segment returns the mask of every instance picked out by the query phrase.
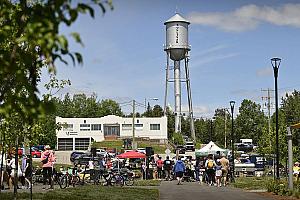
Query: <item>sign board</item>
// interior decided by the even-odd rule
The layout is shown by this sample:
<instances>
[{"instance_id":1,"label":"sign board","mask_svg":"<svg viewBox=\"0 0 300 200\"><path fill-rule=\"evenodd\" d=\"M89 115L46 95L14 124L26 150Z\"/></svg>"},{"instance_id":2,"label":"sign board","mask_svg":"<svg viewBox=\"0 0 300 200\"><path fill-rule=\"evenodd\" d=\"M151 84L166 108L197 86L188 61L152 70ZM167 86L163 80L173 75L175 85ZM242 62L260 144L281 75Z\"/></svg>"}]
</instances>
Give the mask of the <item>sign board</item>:
<instances>
[{"instance_id":1,"label":"sign board","mask_svg":"<svg viewBox=\"0 0 300 200\"><path fill-rule=\"evenodd\" d=\"M166 149L165 152L166 155L169 156L171 152L170 149Z\"/></svg>"}]
</instances>

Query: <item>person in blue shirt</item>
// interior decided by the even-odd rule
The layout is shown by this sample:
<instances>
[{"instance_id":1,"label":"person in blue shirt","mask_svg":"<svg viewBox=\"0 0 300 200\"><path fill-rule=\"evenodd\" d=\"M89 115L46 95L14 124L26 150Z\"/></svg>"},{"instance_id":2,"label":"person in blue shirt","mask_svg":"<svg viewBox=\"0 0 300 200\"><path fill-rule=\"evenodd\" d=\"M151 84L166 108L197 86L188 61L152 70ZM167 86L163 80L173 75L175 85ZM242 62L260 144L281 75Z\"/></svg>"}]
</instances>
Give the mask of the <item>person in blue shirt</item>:
<instances>
[{"instance_id":1,"label":"person in blue shirt","mask_svg":"<svg viewBox=\"0 0 300 200\"><path fill-rule=\"evenodd\" d=\"M173 172L174 172L178 181L177 185L183 184L180 182L182 182L183 174L184 174L186 170L184 162L181 159L181 157L178 157L178 159L176 163L173 168Z\"/></svg>"}]
</instances>

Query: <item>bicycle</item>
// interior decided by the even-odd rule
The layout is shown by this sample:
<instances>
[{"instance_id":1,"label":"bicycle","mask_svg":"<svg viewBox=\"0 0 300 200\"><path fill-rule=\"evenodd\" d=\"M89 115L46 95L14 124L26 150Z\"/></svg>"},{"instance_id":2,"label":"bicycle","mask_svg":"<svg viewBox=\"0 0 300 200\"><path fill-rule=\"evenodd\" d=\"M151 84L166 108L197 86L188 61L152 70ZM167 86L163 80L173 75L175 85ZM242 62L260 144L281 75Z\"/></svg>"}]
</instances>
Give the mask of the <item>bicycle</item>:
<instances>
[{"instance_id":1,"label":"bicycle","mask_svg":"<svg viewBox=\"0 0 300 200\"><path fill-rule=\"evenodd\" d=\"M124 182L126 186L130 186L134 185L134 173L132 171L128 171L126 168L126 171L124 171L121 169L120 173L124 180Z\"/></svg>"},{"instance_id":2,"label":"bicycle","mask_svg":"<svg viewBox=\"0 0 300 200\"><path fill-rule=\"evenodd\" d=\"M62 175L59 180L60 183L62 188L65 188L70 186L71 184L74 187L80 183L80 178L78 174L78 171L76 167L72 168L70 168L65 172L66 173Z\"/></svg>"},{"instance_id":3,"label":"bicycle","mask_svg":"<svg viewBox=\"0 0 300 200\"><path fill-rule=\"evenodd\" d=\"M105 183L102 185L111 186L118 186L122 187L124 184L124 180L123 176L116 172L116 170L111 170L113 171L108 171L107 173L103 174L103 179L104 177Z\"/></svg>"}]
</instances>

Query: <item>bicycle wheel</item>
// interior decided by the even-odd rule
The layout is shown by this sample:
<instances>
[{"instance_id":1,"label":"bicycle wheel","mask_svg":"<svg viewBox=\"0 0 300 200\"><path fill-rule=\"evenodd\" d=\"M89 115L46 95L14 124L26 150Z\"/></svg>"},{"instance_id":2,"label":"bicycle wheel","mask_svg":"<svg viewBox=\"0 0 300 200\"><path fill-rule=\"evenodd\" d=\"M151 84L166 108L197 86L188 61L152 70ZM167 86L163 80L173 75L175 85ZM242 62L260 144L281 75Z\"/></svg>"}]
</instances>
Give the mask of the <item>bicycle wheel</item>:
<instances>
[{"instance_id":1,"label":"bicycle wheel","mask_svg":"<svg viewBox=\"0 0 300 200\"><path fill-rule=\"evenodd\" d=\"M80 177L77 175L76 175L72 177L72 184L74 188L76 186L74 185L79 185L80 181Z\"/></svg>"},{"instance_id":2,"label":"bicycle wheel","mask_svg":"<svg viewBox=\"0 0 300 200\"><path fill-rule=\"evenodd\" d=\"M130 186L134 185L134 178L131 176L126 178L123 177L125 184L125 185Z\"/></svg>"},{"instance_id":3,"label":"bicycle wheel","mask_svg":"<svg viewBox=\"0 0 300 200\"><path fill-rule=\"evenodd\" d=\"M32 177L32 184L35 184L37 180L37 175L33 174Z\"/></svg>"},{"instance_id":4,"label":"bicycle wheel","mask_svg":"<svg viewBox=\"0 0 300 200\"><path fill-rule=\"evenodd\" d=\"M111 185L114 186L121 186L121 188L124 184L124 178L123 177L119 175L116 175L112 177L111 180Z\"/></svg>"},{"instance_id":5,"label":"bicycle wheel","mask_svg":"<svg viewBox=\"0 0 300 200\"><path fill-rule=\"evenodd\" d=\"M64 175L58 179L57 182L59 185L61 189L63 189L67 187L69 183L68 176L69 175Z\"/></svg>"}]
</instances>

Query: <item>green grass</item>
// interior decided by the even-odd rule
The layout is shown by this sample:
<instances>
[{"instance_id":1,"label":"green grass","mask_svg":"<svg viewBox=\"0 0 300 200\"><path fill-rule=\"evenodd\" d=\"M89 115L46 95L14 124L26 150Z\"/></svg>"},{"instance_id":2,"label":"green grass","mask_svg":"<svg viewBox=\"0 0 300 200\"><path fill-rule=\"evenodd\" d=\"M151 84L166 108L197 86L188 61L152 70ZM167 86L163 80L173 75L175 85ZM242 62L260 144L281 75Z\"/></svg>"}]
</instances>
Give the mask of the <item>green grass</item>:
<instances>
[{"instance_id":1,"label":"green grass","mask_svg":"<svg viewBox=\"0 0 300 200\"><path fill-rule=\"evenodd\" d=\"M107 140L109 141L95 142L94 142L92 146L98 148L117 148L119 150L122 148L123 142L122 140Z\"/></svg>"},{"instance_id":2,"label":"green grass","mask_svg":"<svg viewBox=\"0 0 300 200\"><path fill-rule=\"evenodd\" d=\"M146 189L140 188L122 187L124 188L116 187L94 186L83 186L81 187L71 188L60 190L56 190L50 191L46 193L34 193L33 199L38 200L88 200L92 199L111 200L130 200L134 199L145 200L159 200L159 191L156 189ZM4 192L0 194L0 199L13 199L13 193ZM29 199L29 193L18 193L18 199Z\"/></svg>"},{"instance_id":3,"label":"green grass","mask_svg":"<svg viewBox=\"0 0 300 200\"><path fill-rule=\"evenodd\" d=\"M164 145L153 144L146 142L138 142L138 147L141 148L149 147L149 146L153 148L154 152L155 153L160 154L164 154L166 149L166 146Z\"/></svg>"},{"instance_id":4,"label":"green grass","mask_svg":"<svg viewBox=\"0 0 300 200\"><path fill-rule=\"evenodd\" d=\"M267 189L267 183L274 179L271 177L240 177L235 179L234 187L240 188L248 190L266 189Z\"/></svg>"}]
</instances>

